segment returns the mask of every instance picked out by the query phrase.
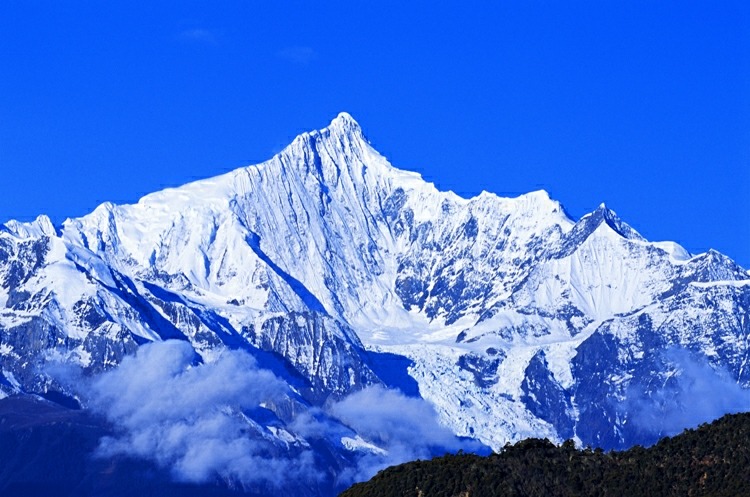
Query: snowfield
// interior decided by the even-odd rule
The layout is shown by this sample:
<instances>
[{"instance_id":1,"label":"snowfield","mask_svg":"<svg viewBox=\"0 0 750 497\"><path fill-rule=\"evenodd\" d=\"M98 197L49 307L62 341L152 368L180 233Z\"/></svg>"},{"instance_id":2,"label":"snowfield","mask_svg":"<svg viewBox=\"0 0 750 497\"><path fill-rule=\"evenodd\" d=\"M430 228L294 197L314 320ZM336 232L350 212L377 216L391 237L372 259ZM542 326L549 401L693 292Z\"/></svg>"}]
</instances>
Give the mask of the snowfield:
<instances>
[{"instance_id":1,"label":"snowfield","mask_svg":"<svg viewBox=\"0 0 750 497\"><path fill-rule=\"evenodd\" d=\"M0 396L19 391L36 392L65 388L42 367L54 356L82 366L90 375L111 369L145 343L176 338L187 341L209 363L225 348L248 350L289 384L299 405L321 407L375 384L403 390L414 382L443 425L457 435L476 439L495 449L524 437L573 438L582 444L617 448L647 442L727 409L748 407L743 391L749 386L750 274L727 257L714 251L693 256L673 242L648 242L604 204L579 220L568 219L561 205L542 190L507 199L485 192L471 199L438 190L415 173L397 169L372 148L353 117L343 112L324 129L302 134L272 159L215 177L147 195L134 205L102 204L91 213L55 228L44 215L32 223L7 222L0 230ZM705 382L737 385L735 404L717 403L717 412L691 413L696 384L691 372L703 367ZM348 433L334 440L343 450L382 454L388 450L360 434ZM304 446L304 436L279 426L263 431L284 446ZM269 407L283 421L292 408L289 403ZM727 390L700 387L703 395Z\"/></svg>"}]
</instances>

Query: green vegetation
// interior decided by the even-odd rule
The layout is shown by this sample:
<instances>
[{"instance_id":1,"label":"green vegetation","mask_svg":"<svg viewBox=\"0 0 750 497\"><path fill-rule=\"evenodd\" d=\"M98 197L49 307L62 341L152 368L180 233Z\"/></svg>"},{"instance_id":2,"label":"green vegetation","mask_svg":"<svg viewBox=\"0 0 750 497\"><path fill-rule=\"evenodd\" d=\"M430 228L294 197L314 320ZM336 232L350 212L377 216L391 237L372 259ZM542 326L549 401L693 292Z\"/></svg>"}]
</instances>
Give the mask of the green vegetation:
<instances>
[{"instance_id":1,"label":"green vegetation","mask_svg":"<svg viewBox=\"0 0 750 497\"><path fill-rule=\"evenodd\" d=\"M427 461L416 461L383 470L369 481L357 484L342 493L339 497L444 497L537 496L543 497L626 496L692 496L733 497L750 495L750 414L735 414L685 432L676 437L663 439L656 445L647 449L637 446L626 451L606 453L600 450L579 450L569 441L558 447L546 440L530 439L505 448L501 453L485 457L469 454L448 455Z\"/></svg>"}]
</instances>

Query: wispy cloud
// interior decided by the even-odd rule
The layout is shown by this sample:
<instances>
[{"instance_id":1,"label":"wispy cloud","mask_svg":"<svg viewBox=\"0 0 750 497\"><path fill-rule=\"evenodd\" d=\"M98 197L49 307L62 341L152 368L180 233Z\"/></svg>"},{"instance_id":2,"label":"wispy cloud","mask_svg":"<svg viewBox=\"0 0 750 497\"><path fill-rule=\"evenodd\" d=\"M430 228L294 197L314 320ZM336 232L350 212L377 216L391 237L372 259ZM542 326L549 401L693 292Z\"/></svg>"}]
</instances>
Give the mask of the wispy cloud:
<instances>
[{"instance_id":1,"label":"wispy cloud","mask_svg":"<svg viewBox=\"0 0 750 497\"><path fill-rule=\"evenodd\" d=\"M306 46L290 46L292 47L287 47L276 52L277 57L292 63L299 65L308 65L318 58L318 53L313 48Z\"/></svg>"},{"instance_id":2,"label":"wispy cloud","mask_svg":"<svg viewBox=\"0 0 750 497\"><path fill-rule=\"evenodd\" d=\"M218 45L218 38L216 32L203 28L192 28L190 29L186 29L182 31L177 35L177 39L183 42L200 44L211 45Z\"/></svg>"},{"instance_id":3,"label":"wispy cloud","mask_svg":"<svg viewBox=\"0 0 750 497\"><path fill-rule=\"evenodd\" d=\"M682 349L674 348L663 353L660 359L672 374L660 389L646 393L640 392L634 387L628 394L628 400L622 408L632 415L632 422L645 434L655 440L661 437L675 435L688 428L693 428L704 422L709 422L729 413L743 412L750 410L750 391L741 387L728 371L713 368L705 358Z\"/></svg>"}]
</instances>

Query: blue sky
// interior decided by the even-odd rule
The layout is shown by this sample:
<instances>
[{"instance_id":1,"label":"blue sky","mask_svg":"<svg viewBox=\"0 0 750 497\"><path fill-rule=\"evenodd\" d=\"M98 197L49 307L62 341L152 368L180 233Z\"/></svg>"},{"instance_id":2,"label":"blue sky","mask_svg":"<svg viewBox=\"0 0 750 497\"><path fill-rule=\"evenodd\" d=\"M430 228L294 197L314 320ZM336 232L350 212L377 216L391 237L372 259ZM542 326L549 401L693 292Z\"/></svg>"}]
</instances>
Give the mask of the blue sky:
<instances>
[{"instance_id":1,"label":"blue sky","mask_svg":"<svg viewBox=\"0 0 750 497\"><path fill-rule=\"evenodd\" d=\"M360 122L374 146L398 167L417 170L440 188L471 196L485 190L511 196L544 187L577 218L603 201L650 240L676 240L695 253L714 247L750 267L750 6L745 2L548 1L468 2L155 2L145 7L117 1L64 2L60 1L0 2L0 222L48 213L55 222L87 213L102 201L133 202L144 194L267 159L300 132L325 126L339 111L346 110Z\"/></svg>"}]
</instances>

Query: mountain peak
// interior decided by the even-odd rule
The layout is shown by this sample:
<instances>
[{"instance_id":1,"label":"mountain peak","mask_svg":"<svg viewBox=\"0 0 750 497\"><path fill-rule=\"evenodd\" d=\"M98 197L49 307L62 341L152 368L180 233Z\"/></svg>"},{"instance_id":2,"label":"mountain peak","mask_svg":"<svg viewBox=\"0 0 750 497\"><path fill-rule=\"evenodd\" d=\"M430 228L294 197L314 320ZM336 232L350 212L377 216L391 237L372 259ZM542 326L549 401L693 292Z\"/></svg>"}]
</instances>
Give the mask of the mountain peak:
<instances>
[{"instance_id":1,"label":"mountain peak","mask_svg":"<svg viewBox=\"0 0 750 497\"><path fill-rule=\"evenodd\" d=\"M321 129L305 132L297 136L291 144L289 150L294 150L295 146L308 146L312 145L320 139L353 144L359 142L369 143L366 139L360 125L351 115L346 112L340 112L330 123L329 125Z\"/></svg>"},{"instance_id":2,"label":"mountain peak","mask_svg":"<svg viewBox=\"0 0 750 497\"><path fill-rule=\"evenodd\" d=\"M342 111L332 120L330 126L339 125L343 125L354 126L359 127L359 125L355 119L348 113L344 111Z\"/></svg>"},{"instance_id":3,"label":"mountain peak","mask_svg":"<svg viewBox=\"0 0 750 497\"><path fill-rule=\"evenodd\" d=\"M56 230L53 223L47 215L41 214L34 221L28 222L20 222L12 219L3 225L0 225L0 231L7 231L24 238L47 236L56 236Z\"/></svg>"},{"instance_id":4,"label":"mountain peak","mask_svg":"<svg viewBox=\"0 0 750 497\"><path fill-rule=\"evenodd\" d=\"M615 212L608 208L603 201L595 210L581 217L571 230L565 237L560 248L555 257L563 257L569 255L574 251L586 240L596 232L603 225L622 238L632 240L645 241L645 239L635 230L619 218Z\"/></svg>"},{"instance_id":5,"label":"mountain peak","mask_svg":"<svg viewBox=\"0 0 750 497\"><path fill-rule=\"evenodd\" d=\"M363 137L363 133L360 125L351 115L345 112L341 112L334 118L328 126L320 131L324 133L328 132L333 135L338 135L346 137L350 137L354 136L359 137Z\"/></svg>"},{"instance_id":6,"label":"mountain peak","mask_svg":"<svg viewBox=\"0 0 750 497\"><path fill-rule=\"evenodd\" d=\"M620 219L618 215L612 210L608 208L603 201L593 213L589 214L593 226L597 227L603 223L610 227L615 232L624 238L629 239L644 240L642 236L631 227Z\"/></svg>"}]
</instances>

